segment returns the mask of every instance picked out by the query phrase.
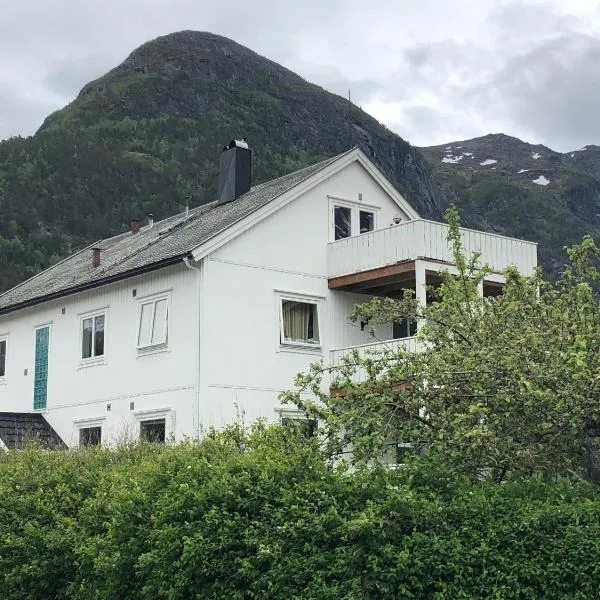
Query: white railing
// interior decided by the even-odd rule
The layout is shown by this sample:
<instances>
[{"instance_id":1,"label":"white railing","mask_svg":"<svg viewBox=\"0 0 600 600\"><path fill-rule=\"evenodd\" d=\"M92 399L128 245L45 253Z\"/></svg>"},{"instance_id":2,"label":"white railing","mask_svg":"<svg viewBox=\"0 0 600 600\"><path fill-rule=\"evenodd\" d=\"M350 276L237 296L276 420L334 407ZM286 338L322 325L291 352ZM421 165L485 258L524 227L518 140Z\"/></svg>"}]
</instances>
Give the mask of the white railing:
<instances>
[{"instance_id":1,"label":"white railing","mask_svg":"<svg viewBox=\"0 0 600 600\"><path fill-rule=\"evenodd\" d=\"M328 278L355 273L389 265L402 261L420 258L453 263L453 258L447 241L448 225L422 219L417 219L387 228L328 243ZM463 246L468 256L475 252L481 252L480 262L489 264L495 271L502 272L509 266L514 265L525 275L531 274L537 264L537 244L531 242L473 230L461 228Z\"/></svg>"},{"instance_id":2,"label":"white railing","mask_svg":"<svg viewBox=\"0 0 600 600\"><path fill-rule=\"evenodd\" d=\"M391 351L395 351L402 347L407 351L416 352L420 349L416 337L405 338L371 343L330 350L330 366L338 366L342 364L342 358L351 354L354 350L358 351L360 358L368 358L373 355L382 350L387 349ZM362 368L358 368L352 379L357 383L366 380L366 374Z\"/></svg>"}]
</instances>

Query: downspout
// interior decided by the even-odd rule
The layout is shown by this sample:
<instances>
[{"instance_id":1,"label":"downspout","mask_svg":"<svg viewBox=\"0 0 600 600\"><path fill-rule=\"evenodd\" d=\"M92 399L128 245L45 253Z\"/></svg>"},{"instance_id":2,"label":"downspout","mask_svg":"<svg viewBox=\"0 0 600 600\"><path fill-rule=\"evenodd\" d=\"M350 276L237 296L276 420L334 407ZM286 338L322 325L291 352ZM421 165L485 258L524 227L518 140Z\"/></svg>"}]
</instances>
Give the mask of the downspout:
<instances>
[{"instance_id":1,"label":"downspout","mask_svg":"<svg viewBox=\"0 0 600 600\"><path fill-rule=\"evenodd\" d=\"M190 257L186 257L182 260L187 268L196 272L197 290L197 311L196 334L196 340L197 344L196 353L197 362L195 370L196 374L193 413L193 437L199 440L200 434L200 425L199 421L200 405L200 393L201 375L200 371L201 359L201 293L203 269L202 268L203 263L201 262L199 267L193 266Z\"/></svg>"}]
</instances>

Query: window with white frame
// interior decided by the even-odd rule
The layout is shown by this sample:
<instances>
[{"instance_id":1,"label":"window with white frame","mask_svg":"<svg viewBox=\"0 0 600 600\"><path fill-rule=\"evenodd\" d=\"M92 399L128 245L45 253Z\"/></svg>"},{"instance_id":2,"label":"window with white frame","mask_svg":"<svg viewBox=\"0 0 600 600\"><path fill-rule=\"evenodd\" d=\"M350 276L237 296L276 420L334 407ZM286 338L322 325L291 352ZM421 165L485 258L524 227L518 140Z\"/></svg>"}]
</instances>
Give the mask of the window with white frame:
<instances>
[{"instance_id":1,"label":"window with white frame","mask_svg":"<svg viewBox=\"0 0 600 600\"><path fill-rule=\"evenodd\" d=\"M374 230L375 220L375 212L368 210L359 210L359 233L361 234L370 232Z\"/></svg>"},{"instance_id":2,"label":"window with white frame","mask_svg":"<svg viewBox=\"0 0 600 600\"><path fill-rule=\"evenodd\" d=\"M102 439L102 427L98 425L99 426L81 427L79 430L79 446L85 447L96 446L101 445Z\"/></svg>"},{"instance_id":3,"label":"window with white frame","mask_svg":"<svg viewBox=\"0 0 600 600\"><path fill-rule=\"evenodd\" d=\"M276 411L279 415L279 420L281 424L294 430L307 439L311 438L317 434L318 426L318 420L316 419L310 418L305 414L299 411L287 409L276 409Z\"/></svg>"},{"instance_id":4,"label":"window with white frame","mask_svg":"<svg viewBox=\"0 0 600 600\"><path fill-rule=\"evenodd\" d=\"M320 342L319 324L318 313L318 304L316 300L312 300L302 297L282 296L280 306L280 344L313 347L320 347Z\"/></svg>"},{"instance_id":5,"label":"window with white frame","mask_svg":"<svg viewBox=\"0 0 600 600\"><path fill-rule=\"evenodd\" d=\"M104 313L92 315L87 315L81 318L81 360L89 360L103 357L105 349L105 329L106 317Z\"/></svg>"},{"instance_id":6,"label":"window with white frame","mask_svg":"<svg viewBox=\"0 0 600 600\"><path fill-rule=\"evenodd\" d=\"M4 379L6 375L6 367L7 345L7 338L0 338L0 380Z\"/></svg>"},{"instance_id":7,"label":"window with white frame","mask_svg":"<svg viewBox=\"0 0 600 600\"><path fill-rule=\"evenodd\" d=\"M361 234L367 233L375 230L377 208L334 199L331 203L332 209L332 240L338 240Z\"/></svg>"},{"instance_id":8,"label":"window with white frame","mask_svg":"<svg viewBox=\"0 0 600 600\"><path fill-rule=\"evenodd\" d=\"M156 418L154 419L142 420L140 423L140 439L147 442L156 443L165 443L166 439L166 418Z\"/></svg>"},{"instance_id":9,"label":"window with white frame","mask_svg":"<svg viewBox=\"0 0 600 600\"><path fill-rule=\"evenodd\" d=\"M142 301L140 307L137 345L139 349L143 349L164 346L168 344L168 319L169 315L168 298L164 296L154 298Z\"/></svg>"},{"instance_id":10,"label":"window with white frame","mask_svg":"<svg viewBox=\"0 0 600 600\"><path fill-rule=\"evenodd\" d=\"M349 237L352 235L352 212L351 208L346 206L334 205L334 239L337 240Z\"/></svg>"}]
</instances>

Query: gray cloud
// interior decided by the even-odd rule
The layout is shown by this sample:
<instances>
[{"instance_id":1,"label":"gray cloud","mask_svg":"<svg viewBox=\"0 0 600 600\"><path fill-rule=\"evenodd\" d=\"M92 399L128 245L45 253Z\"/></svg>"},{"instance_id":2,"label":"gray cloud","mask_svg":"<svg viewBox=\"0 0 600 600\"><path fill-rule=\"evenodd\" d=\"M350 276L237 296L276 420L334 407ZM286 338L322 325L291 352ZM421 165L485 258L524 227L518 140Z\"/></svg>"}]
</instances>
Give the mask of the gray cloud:
<instances>
[{"instance_id":1,"label":"gray cloud","mask_svg":"<svg viewBox=\"0 0 600 600\"><path fill-rule=\"evenodd\" d=\"M428 145L500 131L565 150L600 141L600 121L595 118L600 97L600 10L594 0L455 0L451 3L428 0L413 3L384 0L335 0L294 3L271 0L231 0L228 4L202 0L24 0L6 4L0 24L0 54L9 58L0 64L0 138L33 133L48 113L71 101L86 82L98 77L123 60L135 47L154 37L182 29L211 31L227 36L285 65L308 79L344 96L350 87L354 101L414 144Z\"/></svg>"}]
</instances>

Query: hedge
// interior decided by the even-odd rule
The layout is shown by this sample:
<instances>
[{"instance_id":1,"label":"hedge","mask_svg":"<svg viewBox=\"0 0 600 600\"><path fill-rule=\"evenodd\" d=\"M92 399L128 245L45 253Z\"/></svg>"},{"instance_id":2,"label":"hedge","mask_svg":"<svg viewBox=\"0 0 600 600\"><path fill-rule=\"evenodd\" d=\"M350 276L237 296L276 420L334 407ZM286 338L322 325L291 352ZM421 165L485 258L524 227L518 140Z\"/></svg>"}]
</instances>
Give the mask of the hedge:
<instances>
[{"instance_id":1,"label":"hedge","mask_svg":"<svg viewBox=\"0 0 600 600\"><path fill-rule=\"evenodd\" d=\"M328 467L315 446L278 428L258 428L248 437L235 428L199 442L167 446L142 445L112 450L102 449L56 452L33 448L0 456L0 597L7 599L231 599L453 599L587 599L599 597L600 563L600 501L598 489L587 483L570 481L548 482L533 478L498 486L451 481L438 485L403 472L378 469L343 472Z\"/></svg>"}]
</instances>

